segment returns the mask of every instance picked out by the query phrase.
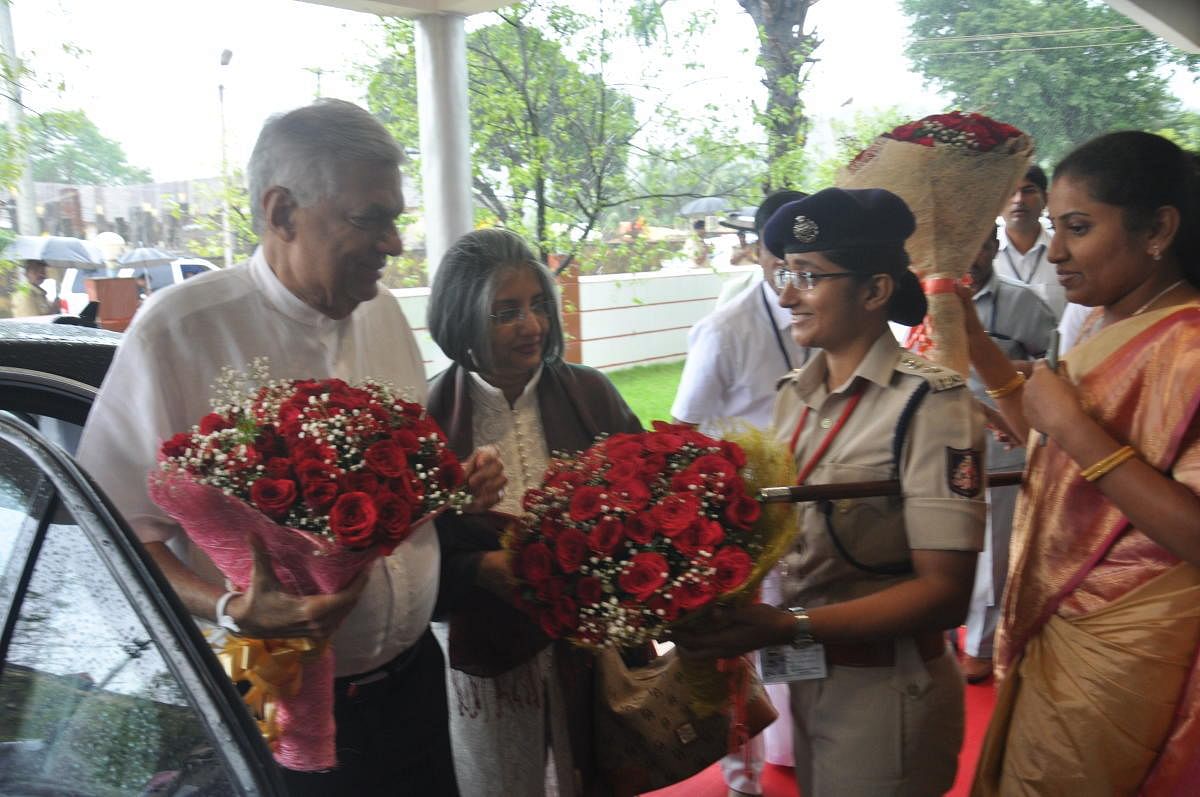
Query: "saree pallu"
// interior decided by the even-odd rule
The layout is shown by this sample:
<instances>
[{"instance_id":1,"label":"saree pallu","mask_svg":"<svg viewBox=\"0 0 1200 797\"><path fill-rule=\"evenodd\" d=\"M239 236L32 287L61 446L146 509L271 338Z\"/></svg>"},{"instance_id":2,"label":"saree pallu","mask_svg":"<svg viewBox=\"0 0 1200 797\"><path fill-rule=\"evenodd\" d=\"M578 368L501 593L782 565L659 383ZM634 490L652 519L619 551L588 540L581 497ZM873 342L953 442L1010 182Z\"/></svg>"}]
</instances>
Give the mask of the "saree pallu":
<instances>
[{"instance_id":1,"label":"saree pallu","mask_svg":"<svg viewBox=\"0 0 1200 797\"><path fill-rule=\"evenodd\" d=\"M1030 441L1029 462L1015 521L1009 582L996 648L997 668L1005 678L973 786L975 794L1200 793L1200 669L1196 663L1200 626L1187 603L1200 601L1200 573L1139 532L1095 485L1081 478L1079 466L1052 440L1042 447ZM1071 351L1066 361L1085 410L1118 440L1132 444L1146 463L1200 493L1200 305L1191 303L1115 323Z\"/></svg>"}]
</instances>

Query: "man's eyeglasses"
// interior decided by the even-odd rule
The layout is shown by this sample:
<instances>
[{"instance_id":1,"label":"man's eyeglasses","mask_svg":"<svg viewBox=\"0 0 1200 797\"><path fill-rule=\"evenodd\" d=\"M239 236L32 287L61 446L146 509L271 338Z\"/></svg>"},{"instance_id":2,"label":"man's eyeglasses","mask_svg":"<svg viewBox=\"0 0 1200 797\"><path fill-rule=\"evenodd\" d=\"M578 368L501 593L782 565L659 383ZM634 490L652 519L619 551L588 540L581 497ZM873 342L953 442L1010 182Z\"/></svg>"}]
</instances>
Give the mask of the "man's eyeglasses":
<instances>
[{"instance_id":1,"label":"man's eyeglasses","mask_svg":"<svg viewBox=\"0 0 1200 797\"><path fill-rule=\"evenodd\" d=\"M555 302L548 300L540 300L532 303L528 308L514 307L507 307L489 315L494 325L499 327L510 326L525 320L531 314L541 319L545 319L555 312Z\"/></svg>"},{"instance_id":2,"label":"man's eyeglasses","mask_svg":"<svg viewBox=\"0 0 1200 797\"><path fill-rule=\"evenodd\" d=\"M775 271L773 280L776 288L781 291L790 286L802 291L812 291L817 287L819 280L846 277L856 276L856 272L843 272L817 273L806 271L793 272L782 268Z\"/></svg>"}]
</instances>

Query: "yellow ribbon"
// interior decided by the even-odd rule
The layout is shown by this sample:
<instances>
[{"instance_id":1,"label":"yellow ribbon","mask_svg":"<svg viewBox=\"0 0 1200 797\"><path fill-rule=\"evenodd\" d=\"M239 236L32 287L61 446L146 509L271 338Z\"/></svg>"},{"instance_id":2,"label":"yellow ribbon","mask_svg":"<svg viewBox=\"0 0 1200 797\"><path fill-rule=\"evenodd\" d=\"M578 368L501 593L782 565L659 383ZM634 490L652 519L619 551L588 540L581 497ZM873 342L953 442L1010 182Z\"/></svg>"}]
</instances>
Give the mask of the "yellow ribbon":
<instances>
[{"instance_id":1,"label":"yellow ribbon","mask_svg":"<svg viewBox=\"0 0 1200 797\"><path fill-rule=\"evenodd\" d=\"M243 697L267 743L273 746L280 737L276 717L278 699L282 696L289 697L297 694L302 684L302 665L320 656L327 646L327 639L317 642L309 638L256 639L229 634L217 656L227 674L234 683L247 681L251 686Z\"/></svg>"}]
</instances>

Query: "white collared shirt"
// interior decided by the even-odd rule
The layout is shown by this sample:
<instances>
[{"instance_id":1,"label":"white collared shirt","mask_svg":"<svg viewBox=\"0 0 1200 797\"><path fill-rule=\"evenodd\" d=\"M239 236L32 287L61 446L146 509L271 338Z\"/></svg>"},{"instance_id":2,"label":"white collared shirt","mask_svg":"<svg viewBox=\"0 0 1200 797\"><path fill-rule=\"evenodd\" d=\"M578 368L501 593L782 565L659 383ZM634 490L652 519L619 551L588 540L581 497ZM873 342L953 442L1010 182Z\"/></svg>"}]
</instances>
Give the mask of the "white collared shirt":
<instances>
[{"instance_id":1,"label":"white collared shirt","mask_svg":"<svg viewBox=\"0 0 1200 797\"><path fill-rule=\"evenodd\" d=\"M473 406L472 421L473 446L492 445L497 447L507 481L503 497L493 509L515 515L522 515L522 498L529 489L541 486L549 458L549 451L540 414L537 389L544 368L540 366L511 407L501 390L487 382L477 372L470 372L469 388Z\"/></svg>"},{"instance_id":2,"label":"white collared shirt","mask_svg":"<svg viewBox=\"0 0 1200 797\"><path fill-rule=\"evenodd\" d=\"M201 275L150 296L123 338L85 427L77 457L130 523L147 517L170 525L175 534L145 534L143 542L164 541L201 575L217 581L214 568L148 497L146 483L161 441L188 429L210 410L211 389L224 366L244 371L255 357L267 357L272 379L337 377L353 383L371 377L407 389L414 401L426 402L426 386L420 352L397 301L385 290L342 320L333 320L298 299L277 278L259 248L247 264ZM432 524L424 524L389 556L372 564L362 597L333 638L338 676L367 672L382 665L413 644L427 628L436 594L440 552Z\"/></svg>"},{"instance_id":3,"label":"white collared shirt","mask_svg":"<svg viewBox=\"0 0 1200 797\"><path fill-rule=\"evenodd\" d=\"M1033 246L1023 254L1012 245L1005 230L999 230L999 249L993 261L994 270L1000 275L1020 282L1033 288L1054 313L1056 320L1060 318L1066 305L1065 291L1058 282L1055 266L1048 259L1048 248L1052 239L1047 230L1041 228Z\"/></svg>"},{"instance_id":4,"label":"white collared shirt","mask_svg":"<svg viewBox=\"0 0 1200 797\"><path fill-rule=\"evenodd\" d=\"M699 424L702 431L709 433L716 431L721 419L741 419L762 429L770 427L777 380L808 361L809 351L795 342L790 334L791 311L779 305L778 297L764 280L760 280L695 324L689 333L687 358L671 411L672 417L685 422Z\"/></svg>"}]
</instances>

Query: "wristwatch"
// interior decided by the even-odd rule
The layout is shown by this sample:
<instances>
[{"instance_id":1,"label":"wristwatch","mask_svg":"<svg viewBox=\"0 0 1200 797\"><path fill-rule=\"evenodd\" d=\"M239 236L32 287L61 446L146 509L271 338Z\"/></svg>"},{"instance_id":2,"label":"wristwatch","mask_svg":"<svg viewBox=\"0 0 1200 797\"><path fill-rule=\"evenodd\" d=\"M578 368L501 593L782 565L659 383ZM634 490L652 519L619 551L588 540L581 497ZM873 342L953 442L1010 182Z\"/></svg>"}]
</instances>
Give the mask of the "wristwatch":
<instances>
[{"instance_id":1,"label":"wristwatch","mask_svg":"<svg viewBox=\"0 0 1200 797\"><path fill-rule=\"evenodd\" d=\"M814 644L814 640L811 629L811 619L804 607L791 607L787 609L794 619L794 626L791 641L792 646L798 648Z\"/></svg>"},{"instance_id":2,"label":"wristwatch","mask_svg":"<svg viewBox=\"0 0 1200 797\"><path fill-rule=\"evenodd\" d=\"M221 596L216 603L215 612L216 621L217 625L233 633L237 634L241 632L240 627L233 617L226 612L229 601L244 593L236 591L228 591Z\"/></svg>"}]
</instances>

